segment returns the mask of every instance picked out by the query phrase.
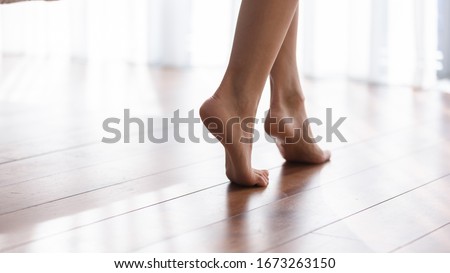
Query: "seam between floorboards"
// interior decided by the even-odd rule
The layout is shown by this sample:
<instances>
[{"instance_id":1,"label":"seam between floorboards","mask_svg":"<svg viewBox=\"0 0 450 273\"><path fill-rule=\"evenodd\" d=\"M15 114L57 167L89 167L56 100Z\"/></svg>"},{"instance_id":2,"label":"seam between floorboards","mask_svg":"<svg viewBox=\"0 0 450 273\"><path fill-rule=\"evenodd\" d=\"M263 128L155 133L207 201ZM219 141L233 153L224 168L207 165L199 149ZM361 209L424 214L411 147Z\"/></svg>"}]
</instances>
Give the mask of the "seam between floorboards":
<instances>
[{"instance_id":1,"label":"seam between floorboards","mask_svg":"<svg viewBox=\"0 0 450 273\"><path fill-rule=\"evenodd\" d=\"M450 225L450 222L447 223L435 229L420 236L413 240L398 247L388 252L392 253L397 251L408 246L421 239L426 237L431 234L449 225Z\"/></svg>"},{"instance_id":2,"label":"seam between floorboards","mask_svg":"<svg viewBox=\"0 0 450 273\"><path fill-rule=\"evenodd\" d=\"M49 155L55 153L61 152L68 151L79 148L90 146L95 144L98 142L89 142L87 143L81 144L64 148L58 149L51 151L46 152L38 154L20 158L14 159L9 159L11 160L5 162L1 162L0 165L3 165L11 163L29 159L36 158L42 156ZM29 180L28 181L35 179L40 179L38 178L34 178ZM26 181L21 181L24 182Z\"/></svg>"},{"instance_id":3,"label":"seam between floorboards","mask_svg":"<svg viewBox=\"0 0 450 273\"><path fill-rule=\"evenodd\" d=\"M322 236L335 238L344 240L351 241L361 242L363 241L353 238L351 238L343 236L330 234L321 233L316 231L316 232L309 233L312 235L320 235Z\"/></svg>"}]
</instances>

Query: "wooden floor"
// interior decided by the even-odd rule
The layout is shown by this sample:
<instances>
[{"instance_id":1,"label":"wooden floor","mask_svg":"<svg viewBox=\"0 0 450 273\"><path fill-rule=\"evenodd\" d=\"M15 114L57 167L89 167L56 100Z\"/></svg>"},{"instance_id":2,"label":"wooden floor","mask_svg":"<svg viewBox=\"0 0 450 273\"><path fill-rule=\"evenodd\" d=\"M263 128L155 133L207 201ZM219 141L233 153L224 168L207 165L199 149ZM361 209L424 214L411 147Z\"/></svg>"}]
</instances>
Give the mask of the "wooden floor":
<instances>
[{"instance_id":1,"label":"wooden floor","mask_svg":"<svg viewBox=\"0 0 450 273\"><path fill-rule=\"evenodd\" d=\"M131 144L103 144L101 138L108 135L102 131L102 121L109 117L123 118L124 108L130 109L132 116L159 119L171 116L176 109L186 116L189 110L196 109L218 84L223 69L165 70L127 65L68 63L56 61L7 58L1 63L0 86L0 252L450 252L450 94L433 91L412 90L404 87L380 87L341 81L304 81L309 115L323 119L326 108L333 108L333 121L342 116L348 117L341 129L348 142L333 141L322 145L333 150L332 162L318 166L285 164L274 145L263 139L255 143L253 159L255 167L269 169L271 182L267 189L243 188L231 185L224 174L223 152L220 145L205 143L177 143L172 138L165 144L137 143L137 129ZM269 91L265 90L258 115L260 119L267 108ZM314 126L314 132L323 135L325 129ZM198 125L195 133L201 133L202 127ZM161 134L161 124L154 130Z\"/></svg>"}]
</instances>

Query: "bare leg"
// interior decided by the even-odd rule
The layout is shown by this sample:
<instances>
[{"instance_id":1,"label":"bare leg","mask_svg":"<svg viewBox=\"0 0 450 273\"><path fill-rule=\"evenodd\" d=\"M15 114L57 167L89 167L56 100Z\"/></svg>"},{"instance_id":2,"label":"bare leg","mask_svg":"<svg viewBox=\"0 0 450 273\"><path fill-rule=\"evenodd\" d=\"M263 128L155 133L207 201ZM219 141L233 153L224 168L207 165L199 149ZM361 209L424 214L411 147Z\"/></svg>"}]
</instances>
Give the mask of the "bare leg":
<instances>
[{"instance_id":1,"label":"bare leg","mask_svg":"<svg viewBox=\"0 0 450 273\"><path fill-rule=\"evenodd\" d=\"M226 174L231 181L238 184L250 186L256 185L261 186L268 186L268 172L252 169L251 164L251 153L252 147L251 143L243 143L242 137L251 138L251 132L242 130L239 124L231 127L227 122L231 120L251 118L255 117L257 108L265 83L284 40L298 4L298 0L242 0L233 47L229 64L222 82L214 95L203 104L200 110L200 114L205 125L221 142L224 146L226 154Z\"/></svg>"},{"instance_id":2,"label":"bare leg","mask_svg":"<svg viewBox=\"0 0 450 273\"><path fill-rule=\"evenodd\" d=\"M297 48L298 12L298 7L279 53L270 73L271 93L271 101L270 110L265 123L265 129L267 133L277 139L277 144L283 156L287 161L309 163L322 163L329 160L330 156L329 151L324 151L313 141L310 128L308 124L304 123L307 118L304 102L304 95L302 90L298 73L296 52ZM279 123L282 119L287 117L292 118L291 122L284 124L284 127L280 128ZM301 136L295 134L294 128L299 128L303 130Z\"/></svg>"}]
</instances>

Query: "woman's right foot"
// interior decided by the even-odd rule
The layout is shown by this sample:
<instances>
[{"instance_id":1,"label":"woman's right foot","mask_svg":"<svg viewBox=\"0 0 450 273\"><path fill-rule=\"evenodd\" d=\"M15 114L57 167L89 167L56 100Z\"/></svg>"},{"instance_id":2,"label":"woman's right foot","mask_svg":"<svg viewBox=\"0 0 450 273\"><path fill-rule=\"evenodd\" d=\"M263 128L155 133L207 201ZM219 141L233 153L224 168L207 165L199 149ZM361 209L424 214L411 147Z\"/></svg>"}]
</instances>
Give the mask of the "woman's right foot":
<instances>
[{"instance_id":1,"label":"woman's right foot","mask_svg":"<svg viewBox=\"0 0 450 273\"><path fill-rule=\"evenodd\" d=\"M240 106L236 97L229 95L215 95L204 102L200 109L200 116L206 128L221 142L225 149L226 157L226 176L234 183L246 186L259 186L264 187L268 185L269 180L268 176L269 174L267 170L256 170L251 167L252 137L252 133L242 129L242 122L248 121L250 118L254 118L254 111L249 111L248 108Z\"/></svg>"}]
</instances>

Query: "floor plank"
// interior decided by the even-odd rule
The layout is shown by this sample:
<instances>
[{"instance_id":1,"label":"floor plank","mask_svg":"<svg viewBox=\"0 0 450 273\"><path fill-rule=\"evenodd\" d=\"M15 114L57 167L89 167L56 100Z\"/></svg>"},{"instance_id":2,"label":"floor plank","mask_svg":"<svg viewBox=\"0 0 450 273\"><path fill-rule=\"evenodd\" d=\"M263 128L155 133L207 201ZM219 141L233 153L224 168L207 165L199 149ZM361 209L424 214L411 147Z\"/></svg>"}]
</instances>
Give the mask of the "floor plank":
<instances>
[{"instance_id":1,"label":"floor plank","mask_svg":"<svg viewBox=\"0 0 450 273\"><path fill-rule=\"evenodd\" d=\"M395 250L395 252L414 253L424 253L428 252L435 253L450 253L450 222L435 230L430 233L423 236Z\"/></svg>"},{"instance_id":2,"label":"floor plank","mask_svg":"<svg viewBox=\"0 0 450 273\"><path fill-rule=\"evenodd\" d=\"M351 239L325 235L314 233L310 233L293 241L271 249L265 252L274 253L371 253L374 251L363 242L358 240Z\"/></svg>"}]
</instances>

